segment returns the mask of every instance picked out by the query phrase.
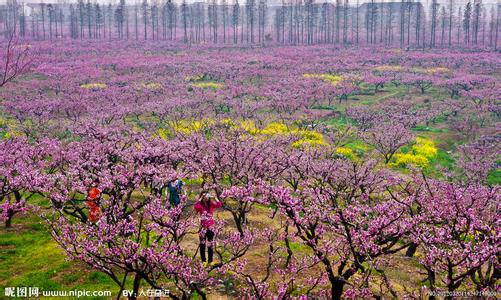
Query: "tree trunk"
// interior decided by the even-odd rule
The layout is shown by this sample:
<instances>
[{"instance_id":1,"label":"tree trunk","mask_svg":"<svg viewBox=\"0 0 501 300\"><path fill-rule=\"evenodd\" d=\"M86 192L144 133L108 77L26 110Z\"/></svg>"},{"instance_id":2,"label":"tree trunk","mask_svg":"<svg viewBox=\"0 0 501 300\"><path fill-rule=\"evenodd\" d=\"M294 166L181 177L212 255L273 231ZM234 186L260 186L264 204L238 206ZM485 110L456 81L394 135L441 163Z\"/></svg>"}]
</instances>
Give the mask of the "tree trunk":
<instances>
[{"instance_id":1,"label":"tree trunk","mask_svg":"<svg viewBox=\"0 0 501 300\"><path fill-rule=\"evenodd\" d=\"M5 228L11 228L12 226L12 219L14 215L14 213L12 209L8 209L7 214L7 218L5 222Z\"/></svg>"},{"instance_id":2,"label":"tree trunk","mask_svg":"<svg viewBox=\"0 0 501 300\"><path fill-rule=\"evenodd\" d=\"M340 279L336 277L330 280L331 284L331 296L333 300L337 300L341 299L345 283L345 282Z\"/></svg>"},{"instance_id":3,"label":"tree trunk","mask_svg":"<svg viewBox=\"0 0 501 300\"><path fill-rule=\"evenodd\" d=\"M407 249L406 254L404 254L408 257L413 257L417 249L418 245L419 244L413 243L411 243Z\"/></svg>"},{"instance_id":4,"label":"tree trunk","mask_svg":"<svg viewBox=\"0 0 501 300\"><path fill-rule=\"evenodd\" d=\"M139 299L138 298L140 284L141 278L142 277L138 274L136 274L134 278L133 285L133 291L132 295L129 296L128 299L133 300Z\"/></svg>"}]
</instances>

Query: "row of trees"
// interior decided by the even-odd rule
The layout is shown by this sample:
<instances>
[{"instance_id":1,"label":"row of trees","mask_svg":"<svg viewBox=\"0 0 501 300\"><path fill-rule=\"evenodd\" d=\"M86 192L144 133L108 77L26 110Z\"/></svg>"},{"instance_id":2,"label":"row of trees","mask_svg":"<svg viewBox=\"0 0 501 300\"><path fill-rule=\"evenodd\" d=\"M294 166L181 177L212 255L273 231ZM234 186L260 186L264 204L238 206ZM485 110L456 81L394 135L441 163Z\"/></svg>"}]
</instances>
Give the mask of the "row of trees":
<instances>
[{"instance_id":1,"label":"row of trees","mask_svg":"<svg viewBox=\"0 0 501 300\"><path fill-rule=\"evenodd\" d=\"M187 43L261 43L273 41L284 44L316 44L320 43L353 44L379 44L421 47L446 47L472 45L497 48L499 21L499 13L493 5L489 10L480 0L470 1L465 6L457 5L452 0L445 6L433 0L428 9L420 1L404 0L397 2L370 2L360 5L358 0L354 3L347 0L337 0L333 2L316 2L312 0L284 2L280 5L269 6L266 0L251 0L241 3L237 0L230 4L226 0L191 3L178 3L168 0L161 3L144 0L139 4L131 5L122 0L117 4L102 4L81 0L74 4L39 4L30 6L34 9L29 17L25 15L25 5L10 0L2 12L1 19L5 34L17 30L21 36L42 40L69 37L76 39L133 39L172 40L180 38Z\"/></svg>"},{"instance_id":2,"label":"row of trees","mask_svg":"<svg viewBox=\"0 0 501 300\"><path fill-rule=\"evenodd\" d=\"M272 48L238 52L217 49L209 55L198 49L186 49L187 55L143 55L153 44L134 49L121 44L63 45L40 43L38 75L4 83L2 109L8 116L9 137L0 139L0 221L9 225L17 213L29 211L40 215L45 221L53 238L69 256L107 275L123 290L132 281L132 291L147 287L171 290L171 299L186 299L196 293L204 300L209 289L231 283L238 288L239 297L287 299L297 295L322 298L420 297L420 281L432 291L474 291L488 295L494 293L499 276L499 186L486 183L487 173L495 167L500 144L494 127L499 117L496 79L489 76L499 60L497 53L460 51L437 53L406 51L395 53L376 48L334 50L330 47ZM454 168L442 174L452 180L432 179L424 170L411 168L404 174L387 166L404 146L412 147L416 125L432 123L439 118L457 140L461 134L471 135L458 150L457 173ZM354 90L319 79L337 77L315 76L327 70L343 70L343 78L370 85L370 90L358 91L369 94L389 85L411 85L424 94L432 87L449 91L451 101L413 97L390 100L371 105L355 105L346 109L346 117L356 125L324 127L310 108L334 97L357 103L342 96ZM204 269L198 260L195 243L198 224L191 206L199 191L208 189L223 201L228 220L217 223L216 264ZM153 188L176 177L189 178L186 190L192 193L178 208L167 210ZM29 56L14 40L0 64L0 73L16 76L28 70L13 62ZM88 222L88 206L82 201L94 181L104 194L101 202L102 216L96 223ZM395 267L408 278L417 278L409 291L395 288L402 282L389 275ZM353 138L371 147L341 152ZM304 135L325 137L326 143L309 145ZM215 80L211 89L201 90L198 80ZM255 249L259 249L260 264L251 264ZM34 197L45 197L45 204L35 205ZM285 134L287 125L300 130ZM416 257L409 262L401 253ZM348 74L356 68L358 76Z\"/></svg>"},{"instance_id":3,"label":"row of trees","mask_svg":"<svg viewBox=\"0 0 501 300\"><path fill-rule=\"evenodd\" d=\"M199 134L167 141L132 131L115 123L117 129L81 124L82 130L76 141L67 143L47 138L32 144L21 138L0 141L0 149L8 154L0 160L0 177L4 214L22 211L32 195L39 194L50 200L49 207L36 210L46 221L52 236L71 258L79 260L106 274L124 290L127 277L133 277L136 296L141 283L159 289L170 289L172 299L187 299L196 292L205 299L206 288L214 285L217 278L238 282L240 296L288 298L296 293L338 299L342 297L398 296L385 272L385 261L396 263L399 251L406 250L410 257L419 249L423 279L432 291L445 287L451 293L466 285L479 292L493 292L498 277L498 252L499 186L489 187L472 182L459 184L429 179L423 175L399 176L379 167L374 160L355 162L337 155L329 149L294 149L287 146L292 140L274 139L258 142L244 133L214 131L211 139ZM176 209L165 210L165 203L151 190L156 183L170 180L178 176L197 179L190 190L210 189L224 202L224 209L233 215L229 224L218 223L217 265L204 269L194 257L196 253L187 237L196 233L196 223L186 197ZM89 222L83 198L89 185L98 180L104 195L101 204L103 215L96 223ZM257 267L247 265L246 259L252 246L265 250L262 272L251 271ZM269 228L249 219L258 209L257 204L269 207ZM383 282L379 293L370 289L376 282ZM309 272L317 275L311 281Z\"/></svg>"}]
</instances>

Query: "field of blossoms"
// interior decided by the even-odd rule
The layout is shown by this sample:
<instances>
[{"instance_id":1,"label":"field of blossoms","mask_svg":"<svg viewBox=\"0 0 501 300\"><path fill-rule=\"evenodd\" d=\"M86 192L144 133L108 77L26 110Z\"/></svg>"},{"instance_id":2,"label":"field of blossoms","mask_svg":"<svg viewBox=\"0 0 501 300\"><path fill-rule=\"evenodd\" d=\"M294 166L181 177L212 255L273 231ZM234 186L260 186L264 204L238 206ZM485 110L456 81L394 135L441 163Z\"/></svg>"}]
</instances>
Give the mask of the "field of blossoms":
<instances>
[{"instance_id":1,"label":"field of blossoms","mask_svg":"<svg viewBox=\"0 0 501 300\"><path fill-rule=\"evenodd\" d=\"M137 293L143 289L168 290L171 299L194 299L243 297L288 299L299 296L311 298L426 298L436 291L497 293L500 288L500 202L501 56L497 52L448 50L407 51L396 48L343 48L330 45L285 47L191 46L164 42L42 41L17 47L31 49L30 66L0 86L0 221L0 287L36 286L46 290L65 289L112 290L114 299L127 289ZM201 191L209 192L224 205L214 213L214 264L203 265L199 257L199 220L193 207ZM170 208L166 201L165 183L178 178L186 183L180 205ZM91 221L85 196L94 184L102 191L99 219ZM1 74L15 74L2 64Z\"/></svg>"}]
</instances>

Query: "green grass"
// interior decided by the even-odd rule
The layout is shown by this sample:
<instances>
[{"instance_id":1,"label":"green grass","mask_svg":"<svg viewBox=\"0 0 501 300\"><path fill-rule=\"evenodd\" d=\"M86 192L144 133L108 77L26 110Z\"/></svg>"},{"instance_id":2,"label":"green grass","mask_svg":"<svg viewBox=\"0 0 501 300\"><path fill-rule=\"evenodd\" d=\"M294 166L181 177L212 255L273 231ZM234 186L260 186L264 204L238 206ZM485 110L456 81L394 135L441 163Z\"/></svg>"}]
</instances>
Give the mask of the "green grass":
<instances>
[{"instance_id":1,"label":"green grass","mask_svg":"<svg viewBox=\"0 0 501 300\"><path fill-rule=\"evenodd\" d=\"M434 100L435 101L439 100L441 101L450 98L450 94L444 89L434 86L433 86L425 92L424 96L425 96Z\"/></svg>"},{"instance_id":2,"label":"green grass","mask_svg":"<svg viewBox=\"0 0 501 300\"><path fill-rule=\"evenodd\" d=\"M365 143L361 140L356 139L348 143L343 146L344 147L351 149L357 156L362 157L371 147Z\"/></svg>"},{"instance_id":3,"label":"green grass","mask_svg":"<svg viewBox=\"0 0 501 300\"><path fill-rule=\"evenodd\" d=\"M310 109L327 110L338 111L338 109L336 105L314 105L316 106L312 106Z\"/></svg>"},{"instance_id":4,"label":"green grass","mask_svg":"<svg viewBox=\"0 0 501 300\"><path fill-rule=\"evenodd\" d=\"M487 182L489 185L501 185L501 168L497 168L488 173Z\"/></svg>"},{"instance_id":5,"label":"green grass","mask_svg":"<svg viewBox=\"0 0 501 300\"><path fill-rule=\"evenodd\" d=\"M34 72L30 72L26 74L24 74L17 79L21 81L42 80L47 80L48 78L45 74Z\"/></svg>"},{"instance_id":6,"label":"green grass","mask_svg":"<svg viewBox=\"0 0 501 300\"><path fill-rule=\"evenodd\" d=\"M85 265L72 261L68 261L64 252L52 239L45 227L37 216L32 214L25 216L16 215L13 220L13 227L9 229L1 226L0 231L0 295L4 295L4 287L38 287L40 291L45 290L109 290L116 296L119 289L117 285L103 273L94 271ZM98 297L94 299L103 299Z\"/></svg>"},{"instance_id":7,"label":"green grass","mask_svg":"<svg viewBox=\"0 0 501 300\"><path fill-rule=\"evenodd\" d=\"M297 253L310 254L312 250L308 246L298 243L293 242L289 242L290 249L295 253ZM280 242L280 246L285 247L285 242ZM286 253L283 254L286 255Z\"/></svg>"},{"instance_id":8,"label":"green grass","mask_svg":"<svg viewBox=\"0 0 501 300\"><path fill-rule=\"evenodd\" d=\"M346 117L342 116L341 117L337 117L328 119L322 121L324 125L330 126L343 127L347 125L354 125L354 122L350 119Z\"/></svg>"},{"instance_id":9,"label":"green grass","mask_svg":"<svg viewBox=\"0 0 501 300\"><path fill-rule=\"evenodd\" d=\"M373 87L368 87L367 90L364 89L360 92L353 95L349 96L348 100L354 100L363 105L369 105L386 100L392 98L398 98L403 96L407 94L409 90L407 86L403 85L396 86L392 84L386 84L383 88L374 94Z\"/></svg>"},{"instance_id":10,"label":"green grass","mask_svg":"<svg viewBox=\"0 0 501 300\"><path fill-rule=\"evenodd\" d=\"M418 125L411 129L414 131L421 132L432 132L436 133L445 132L445 130L443 129L431 127L424 125Z\"/></svg>"},{"instance_id":11,"label":"green grass","mask_svg":"<svg viewBox=\"0 0 501 300\"><path fill-rule=\"evenodd\" d=\"M430 121L430 123L435 125L439 124L444 123L447 121L447 117L443 114L439 116Z\"/></svg>"},{"instance_id":12,"label":"green grass","mask_svg":"<svg viewBox=\"0 0 501 300\"><path fill-rule=\"evenodd\" d=\"M424 173L429 176L436 178L443 178L443 169L449 170L453 169L455 165L455 161L451 155L451 154L444 150L439 148L436 156L431 159L429 166L424 169Z\"/></svg>"},{"instance_id":13,"label":"green grass","mask_svg":"<svg viewBox=\"0 0 501 300\"><path fill-rule=\"evenodd\" d=\"M447 152L441 149L438 149L437 154L431 161L432 164L439 165L450 170L454 167L455 162L451 155Z\"/></svg>"}]
</instances>

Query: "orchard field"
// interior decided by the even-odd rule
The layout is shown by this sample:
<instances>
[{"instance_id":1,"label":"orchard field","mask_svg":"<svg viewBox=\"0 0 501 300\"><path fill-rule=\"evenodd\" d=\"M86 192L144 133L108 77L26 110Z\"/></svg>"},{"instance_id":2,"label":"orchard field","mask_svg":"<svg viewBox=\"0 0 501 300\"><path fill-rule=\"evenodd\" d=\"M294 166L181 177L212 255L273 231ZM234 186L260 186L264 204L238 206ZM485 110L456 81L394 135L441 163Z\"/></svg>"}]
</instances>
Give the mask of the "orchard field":
<instances>
[{"instance_id":1,"label":"orchard field","mask_svg":"<svg viewBox=\"0 0 501 300\"><path fill-rule=\"evenodd\" d=\"M440 49L408 50L392 47L340 47L333 45L248 47L233 45L184 45L170 42L80 41L31 42L13 49L36 48L36 55L23 57L32 64L0 87L0 219L0 287L38 287L42 290L112 290L114 299L124 290L168 289L171 299L251 297L259 299L304 296L311 298L426 298L434 291L485 292L494 297L499 290L500 266L500 136L501 56L495 51ZM203 265L199 259L198 218L193 207L201 192L210 191L224 206L215 212L215 259L212 265ZM85 198L95 182L102 193L99 219L91 221ZM170 208L165 184L179 177L186 183L180 205ZM3 70L9 77L15 70Z\"/></svg>"}]
</instances>

